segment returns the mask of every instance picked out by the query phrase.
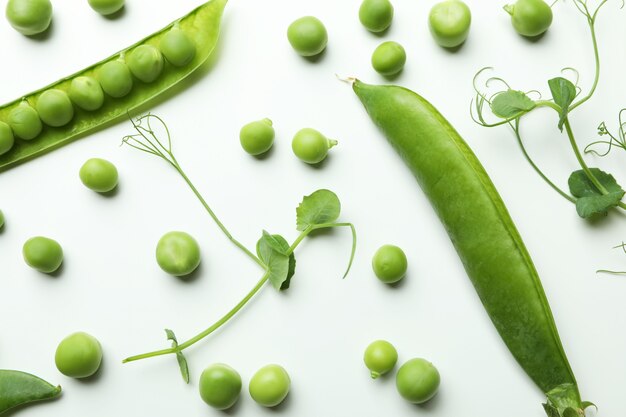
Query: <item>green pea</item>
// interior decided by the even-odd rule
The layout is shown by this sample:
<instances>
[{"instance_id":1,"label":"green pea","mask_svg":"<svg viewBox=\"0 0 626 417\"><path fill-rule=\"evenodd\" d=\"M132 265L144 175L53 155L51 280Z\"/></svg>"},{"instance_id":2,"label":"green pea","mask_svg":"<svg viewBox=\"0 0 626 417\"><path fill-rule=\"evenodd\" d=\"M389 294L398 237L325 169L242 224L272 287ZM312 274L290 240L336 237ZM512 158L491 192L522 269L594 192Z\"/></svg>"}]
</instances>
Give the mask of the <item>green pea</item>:
<instances>
[{"instance_id":1,"label":"green pea","mask_svg":"<svg viewBox=\"0 0 626 417\"><path fill-rule=\"evenodd\" d=\"M26 140L32 140L40 134L42 130L42 124L39 116L36 110L32 108L26 100L25 100L9 112L8 123L16 137Z\"/></svg>"},{"instance_id":2,"label":"green pea","mask_svg":"<svg viewBox=\"0 0 626 417\"><path fill-rule=\"evenodd\" d=\"M159 49L151 45L140 45L132 51L127 61L127 63L133 75L145 83L149 83L157 79L163 70L163 57Z\"/></svg>"},{"instance_id":3,"label":"green pea","mask_svg":"<svg viewBox=\"0 0 626 417\"><path fill-rule=\"evenodd\" d=\"M0 155L4 154L12 148L14 144L14 138L12 130L10 126L4 122L0 121Z\"/></svg>"},{"instance_id":4,"label":"green pea","mask_svg":"<svg viewBox=\"0 0 626 417\"><path fill-rule=\"evenodd\" d=\"M104 104L104 94L98 81L92 77L84 76L79 76L72 80L68 94L71 101L81 108L88 111L93 111L99 109Z\"/></svg>"},{"instance_id":5,"label":"green pea","mask_svg":"<svg viewBox=\"0 0 626 417\"><path fill-rule=\"evenodd\" d=\"M86 161L82 166L79 172L79 176L82 182L87 188L100 193L104 193L112 191L118 185L118 172L115 166L110 162L106 160L98 158L93 158Z\"/></svg>"},{"instance_id":6,"label":"green pea","mask_svg":"<svg viewBox=\"0 0 626 417\"><path fill-rule=\"evenodd\" d=\"M132 76L130 70L124 61L120 60L106 62L97 72L97 78L104 92L110 96L116 98L120 98L126 96L131 91L133 84Z\"/></svg>"},{"instance_id":7,"label":"green pea","mask_svg":"<svg viewBox=\"0 0 626 417\"><path fill-rule=\"evenodd\" d=\"M272 364L263 367L256 372L251 379L249 385L249 392L254 401L263 406L268 407L274 407L278 405L285 399L289 392L291 381L289 375L285 369L278 365Z\"/></svg>"},{"instance_id":8,"label":"green pea","mask_svg":"<svg viewBox=\"0 0 626 417\"><path fill-rule=\"evenodd\" d=\"M50 25L52 17L52 5L50 0L8 0L6 8L6 17L13 28L24 35L30 36L38 34L45 31Z\"/></svg>"},{"instance_id":9,"label":"green pea","mask_svg":"<svg viewBox=\"0 0 626 417\"><path fill-rule=\"evenodd\" d=\"M374 69L382 75L391 76L396 74L402 71L406 62L406 53L403 47L398 42L388 41L379 45L372 54L371 62Z\"/></svg>"},{"instance_id":10,"label":"green pea","mask_svg":"<svg viewBox=\"0 0 626 417\"><path fill-rule=\"evenodd\" d=\"M290 43L294 50L299 54L306 57L318 55L325 49L328 41L328 35L325 27L320 20L312 16L306 16L296 20L288 27L287 36Z\"/></svg>"},{"instance_id":11,"label":"green pea","mask_svg":"<svg viewBox=\"0 0 626 417\"><path fill-rule=\"evenodd\" d=\"M338 141L326 138L323 134L316 130L311 128L305 128L297 132L292 141L292 149L295 155L302 161L309 164L316 164L324 160L328 153L329 149L338 144Z\"/></svg>"},{"instance_id":12,"label":"green pea","mask_svg":"<svg viewBox=\"0 0 626 417\"><path fill-rule=\"evenodd\" d=\"M511 16L511 21L514 28L520 35L528 37L536 37L546 32L551 25L553 18L553 13L551 8L544 0L519 0L514 4L503 7Z\"/></svg>"},{"instance_id":13,"label":"green pea","mask_svg":"<svg viewBox=\"0 0 626 417\"><path fill-rule=\"evenodd\" d=\"M433 6L429 15L429 25L431 33L436 42L442 47L449 48L456 48L465 42L469 33L471 22L471 12L468 6L463 2L459 0L447 0Z\"/></svg>"},{"instance_id":14,"label":"green pea","mask_svg":"<svg viewBox=\"0 0 626 417\"><path fill-rule=\"evenodd\" d=\"M0 212L0 228L1 230L4 226L5 222L5 220L4 214L1 209Z\"/></svg>"},{"instance_id":15,"label":"green pea","mask_svg":"<svg viewBox=\"0 0 626 417\"><path fill-rule=\"evenodd\" d=\"M199 265L201 260L199 245L193 237L185 232L174 231L165 234L159 241L157 245L156 254L157 262L163 271L174 276L184 276L189 274L195 270Z\"/></svg>"},{"instance_id":16,"label":"green pea","mask_svg":"<svg viewBox=\"0 0 626 417\"><path fill-rule=\"evenodd\" d=\"M440 374L434 365L425 359L415 358L408 361L399 368L396 377L396 387L401 396L410 402L417 404L421 404L433 398L437 392L440 384Z\"/></svg>"},{"instance_id":17,"label":"green pea","mask_svg":"<svg viewBox=\"0 0 626 417\"><path fill-rule=\"evenodd\" d=\"M368 30L372 32L381 32L387 29L391 25L394 14L394 10L393 6L389 0L363 0L359 10L359 19L363 26Z\"/></svg>"},{"instance_id":18,"label":"green pea","mask_svg":"<svg viewBox=\"0 0 626 417\"><path fill-rule=\"evenodd\" d=\"M40 237L33 237L26 241L23 247L23 256L26 264L42 273L52 273L58 270L63 261L63 251L61 245L53 239L38 236Z\"/></svg>"},{"instance_id":19,"label":"green pea","mask_svg":"<svg viewBox=\"0 0 626 417\"><path fill-rule=\"evenodd\" d=\"M55 357L55 363L58 370L63 374L69 377L76 378L85 378L94 375L100 367L103 354L100 342L94 337L84 332L77 332L68 336L60 342L56 350Z\"/></svg>"},{"instance_id":20,"label":"green pea","mask_svg":"<svg viewBox=\"0 0 626 417\"><path fill-rule=\"evenodd\" d=\"M117 11L121 10L125 3L125 0L88 0L89 4L93 10L102 15L110 15L117 12Z\"/></svg>"},{"instance_id":21,"label":"green pea","mask_svg":"<svg viewBox=\"0 0 626 417\"><path fill-rule=\"evenodd\" d=\"M372 267L376 276L383 282L389 284L398 282L405 276L407 269L407 259L405 254L401 248L393 245L384 245L377 250L372 259Z\"/></svg>"},{"instance_id":22,"label":"green pea","mask_svg":"<svg viewBox=\"0 0 626 417\"><path fill-rule=\"evenodd\" d=\"M394 346L390 343L384 340L376 340L367 347L364 353L364 362L371 373L371 377L375 379L384 374L392 370L396 364L398 358L398 354Z\"/></svg>"},{"instance_id":23,"label":"green pea","mask_svg":"<svg viewBox=\"0 0 626 417\"><path fill-rule=\"evenodd\" d=\"M225 364L218 363L208 367L202 372L199 383L199 389L201 398L209 405L219 410L225 410L232 407L238 401L242 387L242 381L240 375L231 367Z\"/></svg>"},{"instance_id":24,"label":"green pea","mask_svg":"<svg viewBox=\"0 0 626 417\"><path fill-rule=\"evenodd\" d=\"M196 55L196 47L194 43L184 31L174 26L161 40L158 47L169 63L177 67L182 67L190 63Z\"/></svg>"},{"instance_id":25,"label":"green pea","mask_svg":"<svg viewBox=\"0 0 626 417\"><path fill-rule=\"evenodd\" d=\"M39 97L36 104L36 108L40 118L46 124L53 127L60 127L66 125L73 118L74 110L71 101L68 96L64 91L57 89L51 89L42 93Z\"/></svg>"},{"instance_id":26,"label":"green pea","mask_svg":"<svg viewBox=\"0 0 626 417\"><path fill-rule=\"evenodd\" d=\"M265 153L272 147L275 135L272 121L267 118L249 123L243 126L240 131L240 141L241 145L246 152L251 155L259 155Z\"/></svg>"}]
</instances>

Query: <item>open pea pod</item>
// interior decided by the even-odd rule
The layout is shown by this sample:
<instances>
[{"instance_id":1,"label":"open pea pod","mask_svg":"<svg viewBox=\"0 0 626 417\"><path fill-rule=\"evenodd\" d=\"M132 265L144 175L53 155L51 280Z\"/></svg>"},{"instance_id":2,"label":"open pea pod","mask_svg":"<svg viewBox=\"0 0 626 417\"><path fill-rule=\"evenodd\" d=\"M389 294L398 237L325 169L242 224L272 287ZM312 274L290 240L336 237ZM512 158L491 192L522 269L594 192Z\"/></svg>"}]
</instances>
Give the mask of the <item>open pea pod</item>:
<instances>
[{"instance_id":1,"label":"open pea pod","mask_svg":"<svg viewBox=\"0 0 626 417\"><path fill-rule=\"evenodd\" d=\"M11 149L0 156L0 172L30 160L128 116L130 112L159 97L186 78L203 65L208 59L215 47L219 36L221 18L227 0L210 0L164 28L121 51L89 67L0 107L0 122L8 123L10 114L17 106L29 104L34 109L41 94L51 89L56 89L68 92L73 79L82 76L97 78L99 70L107 63L118 60L122 61L133 53L135 49L143 45L149 45L159 48L162 39L173 29L180 29L196 48L195 54L190 61L181 66L176 66L165 60L162 72L153 82L143 82L134 77L132 88L129 93L119 99L105 94L103 105L94 111L86 111L74 104L74 116L70 122L60 127L53 127L42 124L42 131L32 139L26 140L16 137Z\"/></svg>"},{"instance_id":2,"label":"open pea pod","mask_svg":"<svg viewBox=\"0 0 626 417\"><path fill-rule=\"evenodd\" d=\"M0 370L0 414L16 407L43 400L53 399L61 394L61 387L52 385L40 378L24 372L9 370Z\"/></svg>"}]
</instances>

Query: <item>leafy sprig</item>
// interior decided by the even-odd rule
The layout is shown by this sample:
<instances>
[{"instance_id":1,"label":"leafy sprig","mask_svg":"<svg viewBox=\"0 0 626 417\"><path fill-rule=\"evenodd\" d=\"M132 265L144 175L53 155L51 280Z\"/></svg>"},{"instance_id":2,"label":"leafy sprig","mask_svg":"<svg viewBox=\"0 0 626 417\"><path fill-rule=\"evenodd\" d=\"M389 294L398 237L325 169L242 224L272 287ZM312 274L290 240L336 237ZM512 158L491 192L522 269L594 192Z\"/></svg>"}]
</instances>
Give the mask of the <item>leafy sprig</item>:
<instances>
[{"instance_id":1,"label":"leafy sprig","mask_svg":"<svg viewBox=\"0 0 626 417\"><path fill-rule=\"evenodd\" d=\"M337 222L341 212L341 204L336 194L329 190L321 189L304 198L296 210L296 228L300 233L291 245L283 236L270 233L264 230L256 246L256 255L239 241L235 239L214 212L186 174L173 153L171 135L166 123L159 117L152 113L138 117L135 121L131 119L135 133L123 138L123 143L137 150L156 156L165 161L176 170L226 237L247 256L263 269L263 276L242 300L216 322L195 336L180 344L173 331L166 328L167 339L173 343L170 348L153 351L125 358L124 363L170 354L176 355L181 374L185 382L189 383L189 370L183 351L211 334L225 324L243 308L258 292L269 281L276 290L283 291L289 289L296 268L295 251L299 244L315 230L343 227L350 227L352 234L352 247L349 262L344 277L348 274L354 258L357 241L356 230L353 224L344 222ZM166 140L160 140L163 135Z\"/></svg>"},{"instance_id":2,"label":"leafy sprig","mask_svg":"<svg viewBox=\"0 0 626 417\"><path fill-rule=\"evenodd\" d=\"M529 95L538 91L525 92L514 89L501 77L490 77L484 83L484 88L478 86L478 78L491 67L481 69L474 78L474 88L476 93L470 108L471 117L477 123L485 127L510 126L526 160L547 184L563 197L576 205L577 213L584 218L590 218L602 214L606 214L609 209L616 207L626 210L626 205L621 201L625 192L612 176L597 168L589 167L583 157L574 134L569 117L573 111L592 97L598 85L600 70L599 50L595 30L598 13L609 0L602 0L594 10L590 9L586 0L572 0L576 8L586 19L590 30L595 60L595 73L594 80L587 94L583 95L582 90L578 85L578 72L570 67L562 69L562 76L553 78L548 81L551 98L547 100L542 99L540 92L534 101ZM525 147L520 128L522 117L540 108L550 108L558 114L557 128L565 132L572 150L581 169L573 172L568 181L569 193L562 189L545 174L533 160ZM626 142L624 138L624 126L620 116L620 132L617 137L610 134L603 123L599 129L600 135L609 135L610 141L598 141L593 144L604 143L613 146L619 146L626 149ZM484 92L492 87L495 81L506 87L489 95ZM565 76L567 71L575 74L575 81L571 81ZM487 108L496 119L488 122ZM584 152L590 152L588 146Z\"/></svg>"}]
</instances>

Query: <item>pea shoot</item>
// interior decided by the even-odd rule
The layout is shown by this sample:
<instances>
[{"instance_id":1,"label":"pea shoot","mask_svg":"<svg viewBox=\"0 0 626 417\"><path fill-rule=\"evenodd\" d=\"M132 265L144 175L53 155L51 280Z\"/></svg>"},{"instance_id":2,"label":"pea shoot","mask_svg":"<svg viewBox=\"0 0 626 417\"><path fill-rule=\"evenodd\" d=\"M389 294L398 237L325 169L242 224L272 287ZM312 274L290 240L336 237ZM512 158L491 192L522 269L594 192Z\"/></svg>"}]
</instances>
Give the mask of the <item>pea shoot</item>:
<instances>
[{"instance_id":1,"label":"pea shoot","mask_svg":"<svg viewBox=\"0 0 626 417\"><path fill-rule=\"evenodd\" d=\"M494 127L507 125L511 128L524 156L531 166L544 181L561 196L575 205L579 216L587 219L605 215L610 209L618 207L626 211L626 204L622 202L625 192L612 175L594 167L589 167L579 146L570 121L570 117L576 109L586 102L594 95L599 81L600 69L599 49L595 30L598 14L608 0L602 0L594 10L590 9L586 0L572 0L578 11L585 17L589 27L595 60L595 74L593 83L587 93L583 95L582 90L578 83L578 72L571 68L565 68L562 76L550 79L548 83L551 99L531 98L538 91L526 92L514 89L501 77L491 77L485 83L485 89L499 82L504 88L494 93L489 93L478 87L478 80L482 74L490 68L485 68L479 71L474 78L474 88L476 93L471 110L472 117L476 123L485 127ZM563 190L544 173L534 161L526 149L521 130L521 120L528 114L540 108L552 109L556 114L558 130L565 134L575 157L581 169L571 173L568 181L569 193ZM489 122L486 117L487 108L497 120ZM602 124L599 130L600 135L607 134ZM566 78L566 74L573 74L574 82Z\"/></svg>"},{"instance_id":2,"label":"pea shoot","mask_svg":"<svg viewBox=\"0 0 626 417\"><path fill-rule=\"evenodd\" d=\"M172 347L124 358L124 363L170 354L176 355L184 382L189 382L188 366L183 351L210 335L225 324L235 315L269 282L276 291L284 291L288 289L295 272L295 250L304 239L312 233L323 229L338 228L350 228L352 235L352 247L349 262L343 278L348 274L353 261L356 248L356 228L350 223L337 221L341 212L341 204L336 194L329 190L321 189L305 197L296 210L296 228L300 233L291 245L283 236L263 231L257 243L255 253L234 237L220 220L184 171L173 153L171 135L165 122L159 116L148 114L131 121L136 133L123 138L123 143L135 149L162 159L170 165L181 177L228 240L248 258L259 266L263 272L259 281L233 308L212 325L183 343L179 343L173 331L166 329L167 338L171 341Z\"/></svg>"}]
</instances>

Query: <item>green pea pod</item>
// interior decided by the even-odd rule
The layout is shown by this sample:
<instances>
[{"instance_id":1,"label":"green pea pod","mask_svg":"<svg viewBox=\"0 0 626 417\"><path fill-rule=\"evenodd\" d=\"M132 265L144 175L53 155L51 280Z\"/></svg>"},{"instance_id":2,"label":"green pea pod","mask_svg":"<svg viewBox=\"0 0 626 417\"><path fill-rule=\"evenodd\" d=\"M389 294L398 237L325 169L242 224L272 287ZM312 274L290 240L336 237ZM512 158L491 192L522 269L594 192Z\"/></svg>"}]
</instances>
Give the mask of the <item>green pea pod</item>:
<instances>
[{"instance_id":1,"label":"green pea pod","mask_svg":"<svg viewBox=\"0 0 626 417\"><path fill-rule=\"evenodd\" d=\"M4 413L12 408L43 400L53 399L61 394L61 387L52 385L40 378L24 372L9 370L0 370L0 414Z\"/></svg>"},{"instance_id":2,"label":"green pea pod","mask_svg":"<svg viewBox=\"0 0 626 417\"><path fill-rule=\"evenodd\" d=\"M563 349L551 311L535 267L511 218L495 187L477 158L466 143L445 118L427 100L407 89L395 86L373 86L354 80L353 88L372 119L410 168L444 225L485 308L500 335L519 364L549 398L544 407L550 417L570 415L573 410L580 414L585 407L581 401L576 381Z\"/></svg>"},{"instance_id":3,"label":"green pea pod","mask_svg":"<svg viewBox=\"0 0 626 417\"><path fill-rule=\"evenodd\" d=\"M135 79L131 91L121 98L106 96L102 107L95 111L86 111L76 106L73 119L66 125L59 127L43 126L43 130L31 140L16 140L11 150L0 156L0 172L48 152L121 119L128 117L128 113L158 98L162 98L164 93L185 79L206 62L214 49L218 39L222 14L228 0L212 0L205 3L170 25L112 56L76 73L0 107L0 121L7 122L10 112L24 101L34 108L38 98L42 93L53 88L69 92L72 80L80 76L97 77L98 71L104 64L129 56L138 46L147 45L159 47L160 42L172 28L181 29L198 49L192 59L183 66L175 66L166 61L161 74L156 80L148 83Z\"/></svg>"}]
</instances>

